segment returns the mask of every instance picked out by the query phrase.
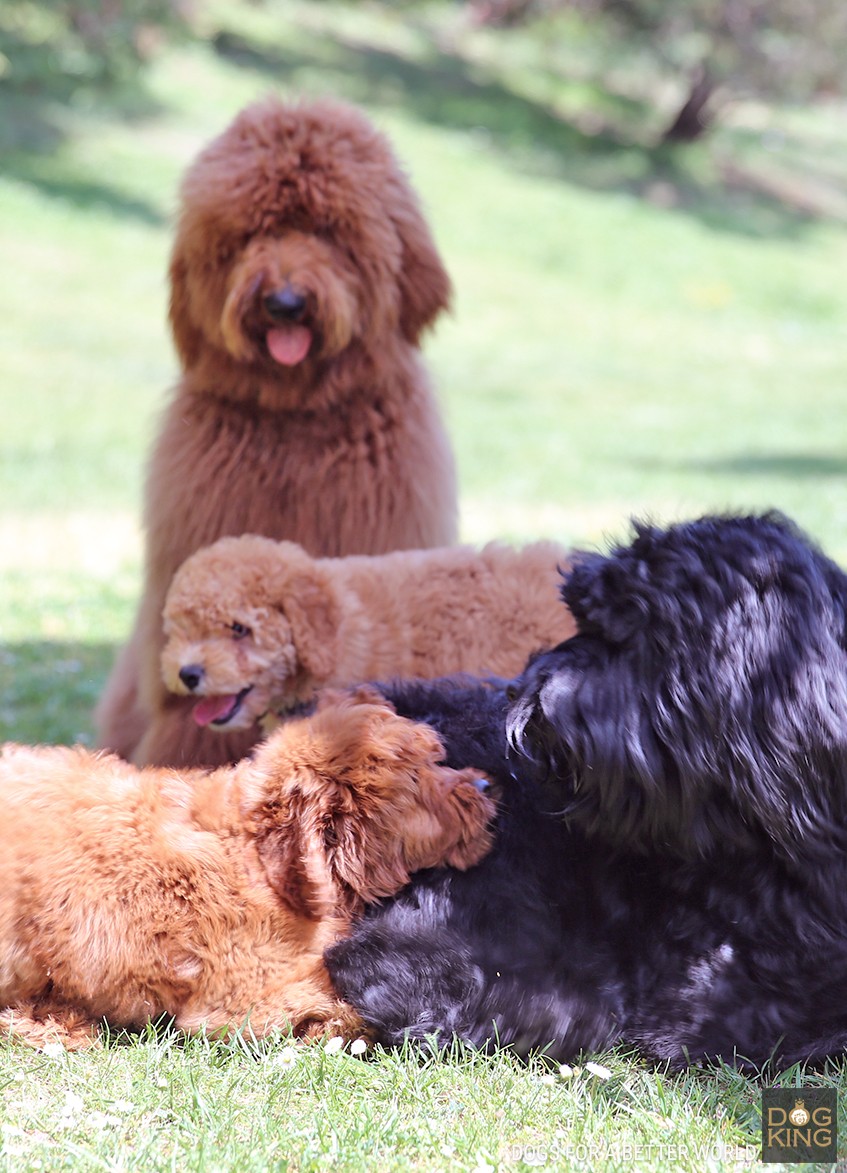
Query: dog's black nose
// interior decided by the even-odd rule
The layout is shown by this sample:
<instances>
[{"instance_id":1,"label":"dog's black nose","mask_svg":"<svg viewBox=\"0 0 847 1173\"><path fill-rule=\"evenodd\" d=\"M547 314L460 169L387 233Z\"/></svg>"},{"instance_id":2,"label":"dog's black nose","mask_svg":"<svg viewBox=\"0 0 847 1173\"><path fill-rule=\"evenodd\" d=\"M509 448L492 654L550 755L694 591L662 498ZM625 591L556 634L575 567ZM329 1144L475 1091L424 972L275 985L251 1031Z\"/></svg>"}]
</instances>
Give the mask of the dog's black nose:
<instances>
[{"instance_id":1,"label":"dog's black nose","mask_svg":"<svg viewBox=\"0 0 847 1173\"><path fill-rule=\"evenodd\" d=\"M204 673L204 669L199 665L188 665L181 668L179 672L179 679L188 690L194 691L202 681Z\"/></svg>"},{"instance_id":2,"label":"dog's black nose","mask_svg":"<svg viewBox=\"0 0 847 1173\"><path fill-rule=\"evenodd\" d=\"M283 287L266 294L263 300L264 307L269 316L275 320L296 321L301 318L306 308L306 297L295 289L290 283L286 283Z\"/></svg>"}]
</instances>

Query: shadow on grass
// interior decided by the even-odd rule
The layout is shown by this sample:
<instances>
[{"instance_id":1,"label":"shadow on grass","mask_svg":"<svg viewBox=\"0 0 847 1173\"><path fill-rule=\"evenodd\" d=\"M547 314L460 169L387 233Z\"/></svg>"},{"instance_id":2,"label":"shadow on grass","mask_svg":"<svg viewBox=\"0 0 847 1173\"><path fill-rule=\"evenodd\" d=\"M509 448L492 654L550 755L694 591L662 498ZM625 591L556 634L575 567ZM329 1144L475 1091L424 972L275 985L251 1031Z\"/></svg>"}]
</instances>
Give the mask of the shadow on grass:
<instances>
[{"instance_id":1,"label":"shadow on grass","mask_svg":"<svg viewBox=\"0 0 847 1173\"><path fill-rule=\"evenodd\" d=\"M31 186L47 196L82 209L99 208L119 217L125 217L153 225L165 223L165 216L151 203L127 194L103 178L92 180L89 175L76 175L72 163L62 158L60 148L67 135L68 117L65 106L74 91L59 79L45 90L32 93L0 86L0 174ZM138 121L155 113L158 108L137 84L97 95L97 118L114 117L130 122Z\"/></svg>"},{"instance_id":2,"label":"shadow on grass","mask_svg":"<svg viewBox=\"0 0 847 1173\"><path fill-rule=\"evenodd\" d=\"M549 106L520 94L499 80L474 76L475 67L454 51L432 47L428 58L415 60L392 51L324 35L319 46L305 53L261 43L231 31L222 31L213 42L216 52L230 63L266 75L270 81L295 86L313 70L336 72L345 97L374 107L403 108L415 118L440 127L474 132L482 143L510 156L513 166L532 173L550 175L593 190L626 192L679 212L693 215L712 228L756 237L797 234L815 218L810 212L756 190L752 173L747 172L746 185L727 190L718 179L696 179L679 150L638 144L636 128L649 121L650 112L636 103L601 90L597 94L597 107L609 112L595 119L590 132ZM635 142L617 128L629 127Z\"/></svg>"},{"instance_id":3,"label":"shadow on grass","mask_svg":"<svg viewBox=\"0 0 847 1173\"><path fill-rule=\"evenodd\" d=\"M596 85L588 114L569 117L545 102L532 99L464 57L455 45L431 42L418 58L323 31L312 38L307 50L268 43L225 29L210 42L214 51L230 64L292 87L313 88L314 76L333 77L333 87L350 100L376 107L405 109L411 117L442 128L473 133L478 144L506 155L514 168L554 177L592 190L624 192L674 212L694 216L713 229L756 237L795 236L822 214L803 194L803 181L776 183L763 175L758 183L755 168L737 166L721 178L705 152L656 147L645 141L645 128L655 121L655 110ZM0 83L0 155L3 171L53 197L81 207L103 206L114 214L157 224L165 219L153 205L127 195L104 179L75 175L57 154L68 128L67 106L78 93L73 81L56 72L30 92ZM131 121L157 113L158 107L144 87L143 76L97 94L91 108L103 115Z\"/></svg>"},{"instance_id":4,"label":"shadow on grass","mask_svg":"<svg viewBox=\"0 0 847 1173\"><path fill-rule=\"evenodd\" d=\"M0 643L0 742L7 740L28 743L69 744L76 743L93 744L92 713L114 659L116 647L109 643L96 644L53 640Z\"/></svg>"},{"instance_id":5,"label":"shadow on grass","mask_svg":"<svg viewBox=\"0 0 847 1173\"><path fill-rule=\"evenodd\" d=\"M769 453L742 453L731 456L699 460L673 461L649 460L650 468L660 464L670 469L732 477L780 477L798 480L817 480L829 478L843 478L847 476L847 456L810 453L773 452Z\"/></svg>"}]
</instances>

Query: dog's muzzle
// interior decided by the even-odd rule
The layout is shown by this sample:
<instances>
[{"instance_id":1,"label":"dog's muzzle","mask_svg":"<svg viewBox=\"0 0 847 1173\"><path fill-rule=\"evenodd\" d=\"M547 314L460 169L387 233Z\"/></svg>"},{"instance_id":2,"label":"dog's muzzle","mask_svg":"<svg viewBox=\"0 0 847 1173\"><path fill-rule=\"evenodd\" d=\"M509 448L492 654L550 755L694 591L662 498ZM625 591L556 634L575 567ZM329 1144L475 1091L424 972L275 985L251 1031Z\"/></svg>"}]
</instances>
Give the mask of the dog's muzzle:
<instances>
[{"instance_id":1,"label":"dog's muzzle","mask_svg":"<svg viewBox=\"0 0 847 1173\"><path fill-rule=\"evenodd\" d=\"M274 322L299 322L304 316L307 305L306 296L293 287L289 282L284 286L263 296L262 303L265 311Z\"/></svg>"}]
</instances>

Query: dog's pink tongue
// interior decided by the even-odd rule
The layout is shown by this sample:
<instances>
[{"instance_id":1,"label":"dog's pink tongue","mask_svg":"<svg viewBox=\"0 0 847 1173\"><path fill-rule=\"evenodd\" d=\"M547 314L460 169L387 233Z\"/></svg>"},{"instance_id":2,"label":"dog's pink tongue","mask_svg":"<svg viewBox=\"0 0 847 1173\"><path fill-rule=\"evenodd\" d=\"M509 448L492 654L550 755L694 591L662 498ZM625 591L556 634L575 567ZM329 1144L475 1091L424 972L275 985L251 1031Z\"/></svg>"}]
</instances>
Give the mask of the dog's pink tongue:
<instances>
[{"instance_id":1,"label":"dog's pink tongue","mask_svg":"<svg viewBox=\"0 0 847 1173\"><path fill-rule=\"evenodd\" d=\"M198 726L205 726L227 714L232 708L237 698L235 694L225 694L218 696L213 696L200 700L193 709L193 717Z\"/></svg>"},{"instance_id":2,"label":"dog's pink tongue","mask_svg":"<svg viewBox=\"0 0 847 1173\"><path fill-rule=\"evenodd\" d=\"M311 330L305 326L295 324L291 325L274 327L267 331L266 340L268 349L272 357L280 364L293 366L301 362L307 356L312 340Z\"/></svg>"}]
</instances>

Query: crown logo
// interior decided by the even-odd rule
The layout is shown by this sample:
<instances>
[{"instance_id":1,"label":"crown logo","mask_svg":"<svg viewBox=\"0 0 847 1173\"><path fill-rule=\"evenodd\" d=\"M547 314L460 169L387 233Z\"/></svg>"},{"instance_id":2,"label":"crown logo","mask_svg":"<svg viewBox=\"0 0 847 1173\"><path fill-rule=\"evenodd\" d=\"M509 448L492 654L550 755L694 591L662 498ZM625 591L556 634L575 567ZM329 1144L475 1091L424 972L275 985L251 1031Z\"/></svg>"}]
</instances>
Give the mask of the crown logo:
<instances>
[{"instance_id":1,"label":"crown logo","mask_svg":"<svg viewBox=\"0 0 847 1173\"><path fill-rule=\"evenodd\" d=\"M794 1107L789 1113L789 1119L795 1127L804 1127L811 1119L810 1114L804 1105L804 1099L799 1099L795 1101Z\"/></svg>"}]
</instances>

